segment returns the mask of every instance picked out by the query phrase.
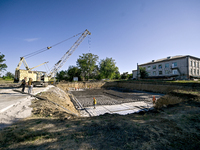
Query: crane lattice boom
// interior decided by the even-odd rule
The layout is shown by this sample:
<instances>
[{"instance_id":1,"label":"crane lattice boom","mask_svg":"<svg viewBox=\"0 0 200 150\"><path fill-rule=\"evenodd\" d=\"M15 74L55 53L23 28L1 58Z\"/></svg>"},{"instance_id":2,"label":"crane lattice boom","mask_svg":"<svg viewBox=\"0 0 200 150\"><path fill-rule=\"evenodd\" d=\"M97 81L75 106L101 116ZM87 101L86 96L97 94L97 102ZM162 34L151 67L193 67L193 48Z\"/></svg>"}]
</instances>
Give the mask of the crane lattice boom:
<instances>
[{"instance_id":1,"label":"crane lattice boom","mask_svg":"<svg viewBox=\"0 0 200 150\"><path fill-rule=\"evenodd\" d=\"M54 66L53 68L48 74L49 79L53 77L65 63L72 54L77 48L84 39L88 34L91 35L91 33L86 29L78 39L72 46L63 56Z\"/></svg>"}]
</instances>

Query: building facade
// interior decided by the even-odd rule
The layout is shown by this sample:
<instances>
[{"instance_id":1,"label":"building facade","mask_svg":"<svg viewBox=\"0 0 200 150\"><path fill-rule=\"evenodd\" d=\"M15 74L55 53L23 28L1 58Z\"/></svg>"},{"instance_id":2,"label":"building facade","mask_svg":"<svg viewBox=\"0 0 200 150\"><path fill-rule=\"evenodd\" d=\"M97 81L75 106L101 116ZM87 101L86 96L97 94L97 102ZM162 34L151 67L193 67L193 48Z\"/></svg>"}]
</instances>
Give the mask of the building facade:
<instances>
[{"instance_id":1,"label":"building facade","mask_svg":"<svg viewBox=\"0 0 200 150\"><path fill-rule=\"evenodd\" d=\"M132 70L133 78L133 79L137 79L137 70Z\"/></svg>"},{"instance_id":2,"label":"building facade","mask_svg":"<svg viewBox=\"0 0 200 150\"><path fill-rule=\"evenodd\" d=\"M188 55L184 55L186 56L175 56L171 57L171 56L166 58L157 60L153 60L150 62L143 64L137 65L140 67L145 67L147 72L148 72L148 77L151 78L168 78L185 79L200 78L200 58ZM138 71L139 73L139 70Z\"/></svg>"}]
</instances>

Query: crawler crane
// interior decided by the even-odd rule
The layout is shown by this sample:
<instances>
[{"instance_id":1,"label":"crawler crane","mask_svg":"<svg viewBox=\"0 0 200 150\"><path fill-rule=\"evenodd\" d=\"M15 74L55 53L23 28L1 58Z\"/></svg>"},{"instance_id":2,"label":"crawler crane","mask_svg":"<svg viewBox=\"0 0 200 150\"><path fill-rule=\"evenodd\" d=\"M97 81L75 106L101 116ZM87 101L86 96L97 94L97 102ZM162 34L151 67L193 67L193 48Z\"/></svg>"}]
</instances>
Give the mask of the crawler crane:
<instances>
[{"instance_id":1,"label":"crawler crane","mask_svg":"<svg viewBox=\"0 0 200 150\"><path fill-rule=\"evenodd\" d=\"M78 39L71 47L63 56L54 66L48 73L43 71L32 71L32 69L33 69L40 66L45 64L49 62L46 62L37 66L33 67L34 68L29 68L26 62L25 57L21 57L20 60L20 61L15 71L15 81L19 82L26 77L28 78L26 79L32 78L33 80L33 84L36 85L40 85L47 86L50 79L56 75L56 74L59 70L65 63L77 48L80 44L85 38L87 35L91 35L91 33L86 29L81 35ZM52 46L46 48L39 52L39 53L50 49L54 46L55 46L65 41L67 40L65 40L61 42ZM23 63L26 69L26 70L19 69L22 63ZM73 37L80 35L78 34L74 36ZM35 52L32 54L35 55Z\"/></svg>"}]
</instances>

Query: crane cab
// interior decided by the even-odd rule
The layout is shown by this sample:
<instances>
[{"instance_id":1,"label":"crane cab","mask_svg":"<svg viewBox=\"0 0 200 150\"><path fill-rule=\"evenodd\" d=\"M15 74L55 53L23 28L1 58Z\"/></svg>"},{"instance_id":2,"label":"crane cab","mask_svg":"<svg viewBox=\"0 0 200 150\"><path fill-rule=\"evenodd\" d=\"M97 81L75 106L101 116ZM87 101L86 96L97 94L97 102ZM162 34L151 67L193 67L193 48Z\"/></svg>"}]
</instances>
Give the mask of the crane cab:
<instances>
[{"instance_id":1,"label":"crane cab","mask_svg":"<svg viewBox=\"0 0 200 150\"><path fill-rule=\"evenodd\" d=\"M16 70L15 73L15 82L20 82L26 77L28 81L30 77L31 79L32 77L33 84L34 86L38 85L47 86L48 84L48 77L46 77L46 72L38 71L34 71L26 70L18 69L20 70Z\"/></svg>"}]
</instances>

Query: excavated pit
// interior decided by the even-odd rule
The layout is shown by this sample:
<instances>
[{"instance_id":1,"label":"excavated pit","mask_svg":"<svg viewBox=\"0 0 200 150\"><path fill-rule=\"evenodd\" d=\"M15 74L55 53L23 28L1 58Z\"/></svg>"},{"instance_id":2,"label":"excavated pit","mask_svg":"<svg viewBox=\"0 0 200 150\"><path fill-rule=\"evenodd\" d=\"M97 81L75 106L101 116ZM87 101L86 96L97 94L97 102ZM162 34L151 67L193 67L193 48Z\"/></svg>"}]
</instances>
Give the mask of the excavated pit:
<instances>
[{"instance_id":1,"label":"excavated pit","mask_svg":"<svg viewBox=\"0 0 200 150\"><path fill-rule=\"evenodd\" d=\"M84 109L89 115L90 116L96 116L101 115L107 113L113 114L118 113L116 114L126 115L126 114L138 112L143 111L148 111L149 109L153 109L153 103L152 99L154 95L157 99L164 95L163 94L148 92L132 90L129 90L121 88L117 88L113 87L114 88L110 88L88 89L82 89L70 88L69 91L73 96L72 101L77 109ZM94 96L97 101L97 105L95 109L94 110L93 104L93 100ZM82 116L86 116L88 115L84 113ZM81 111L82 115L83 111Z\"/></svg>"},{"instance_id":2,"label":"excavated pit","mask_svg":"<svg viewBox=\"0 0 200 150\"><path fill-rule=\"evenodd\" d=\"M155 96L156 98L160 98L162 95L162 94L146 92L142 91L124 91L123 89L115 88L105 89L101 88L103 89L91 89L71 90L71 92L78 100L82 105L84 107L88 107L93 106L93 97L95 97L97 101L97 105L113 105L125 103L136 102L142 101L150 103L152 102L152 97Z\"/></svg>"}]
</instances>

